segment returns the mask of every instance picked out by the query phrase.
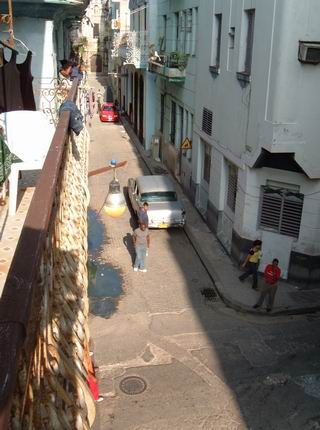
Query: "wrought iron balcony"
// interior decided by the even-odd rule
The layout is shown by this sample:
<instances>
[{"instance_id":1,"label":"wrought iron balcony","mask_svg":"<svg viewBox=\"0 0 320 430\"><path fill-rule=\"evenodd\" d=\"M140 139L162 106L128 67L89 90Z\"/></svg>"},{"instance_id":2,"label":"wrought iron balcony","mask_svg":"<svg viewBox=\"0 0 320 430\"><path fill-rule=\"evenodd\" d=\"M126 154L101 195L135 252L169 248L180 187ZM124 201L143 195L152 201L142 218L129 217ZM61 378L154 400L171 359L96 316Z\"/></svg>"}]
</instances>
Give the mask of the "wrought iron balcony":
<instances>
[{"instance_id":1,"label":"wrought iron balcony","mask_svg":"<svg viewBox=\"0 0 320 430\"><path fill-rule=\"evenodd\" d=\"M119 32L114 34L112 55L113 58L120 58L123 64L130 64L134 65L138 69L143 69L147 67L148 61L148 33L145 31L135 32L137 31L129 31L123 32Z\"/></svg>"},{"instance_id":2,"label":"wrought iron balcony","mask_svg":"<svg viewBox=\"0 0 320 430\"><path fill-rule=\"evenodd\" d=\"M163 55L153 54L149 59L148 64L150 72L155 73L169 82L173 82L178 83L184 82L186 77L186 68L188 59L187 55L176 52L173 52L167 55Z\"/></svg>"}]
</instances>

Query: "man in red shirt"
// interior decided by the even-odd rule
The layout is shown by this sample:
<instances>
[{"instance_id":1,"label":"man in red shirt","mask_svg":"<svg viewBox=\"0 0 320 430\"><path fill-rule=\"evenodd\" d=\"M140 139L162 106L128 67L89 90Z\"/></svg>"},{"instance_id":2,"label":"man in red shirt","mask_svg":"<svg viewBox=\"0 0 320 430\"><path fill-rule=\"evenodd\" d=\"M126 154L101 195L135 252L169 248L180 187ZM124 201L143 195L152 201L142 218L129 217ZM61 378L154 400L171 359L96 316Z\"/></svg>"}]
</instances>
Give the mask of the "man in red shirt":
<instances>
[{"instance_id":1,"label":"man in red shirt","mask_svg":"<svg viewBox=\"0 0 320 430\"><path fill-rule=\"evenodd\" d=\"M281 275L281 269L278 267L279 261L276 257L272 262L272 264L268 264L265 269L264 274L264 285L261 292L260 297L257 303L252 307L257 308L261 307L267 295L268 297L268 302L266 310L269 313L272 309L278 285L277 285Z\"/></svg>"}]
</instances>

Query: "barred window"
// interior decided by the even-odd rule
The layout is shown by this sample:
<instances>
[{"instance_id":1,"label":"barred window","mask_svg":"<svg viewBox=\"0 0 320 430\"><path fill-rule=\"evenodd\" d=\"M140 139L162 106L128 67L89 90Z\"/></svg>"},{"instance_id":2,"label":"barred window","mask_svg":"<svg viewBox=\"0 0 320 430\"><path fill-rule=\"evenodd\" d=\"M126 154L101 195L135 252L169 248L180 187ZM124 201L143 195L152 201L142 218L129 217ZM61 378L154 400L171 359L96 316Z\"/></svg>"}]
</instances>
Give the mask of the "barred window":
<instances>
[{"instance_id":1,"label":"barred window","mask_svg":"<svg viewBox=\"0 0 320 430\"><path fill-rule=\"evenodd\" d=\"M234 165L228 162L228 180L227 199L227 205L234 213L235 211L237 192L238 170L238 168Z\"/></svg>"},{"instance_id":2,"label":"barred window","mask_svg":"<svg viewBox=\"0 0 320 430\"><path fill-rule=\"evenodd\" d=\"M299 237L304 198L303 194L288 189L280 188L272 188L268 186L262 186L262 197L259 221L260 228L270 230L285 235L297 238Z\"/></svg>"},{"instance_id":3,"label":"barred window","mask_svg":"<svg viewBox=\"0 0 320 430\"><path fill-rule=\"evenodd\" d=\"M202 125L202 130L207 134L210 136L212 135L212 131L213 115L212 111L208 110L207 108L203 108Z\"/></svg>"}]
</instances>

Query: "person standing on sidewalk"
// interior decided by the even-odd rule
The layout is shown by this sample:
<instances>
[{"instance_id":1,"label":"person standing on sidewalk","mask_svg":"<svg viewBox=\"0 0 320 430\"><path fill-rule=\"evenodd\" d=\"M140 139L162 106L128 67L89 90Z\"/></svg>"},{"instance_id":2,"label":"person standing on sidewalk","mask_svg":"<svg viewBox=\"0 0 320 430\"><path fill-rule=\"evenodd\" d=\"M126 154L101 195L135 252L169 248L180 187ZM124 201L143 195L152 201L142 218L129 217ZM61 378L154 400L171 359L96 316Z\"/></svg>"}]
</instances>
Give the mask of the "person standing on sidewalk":
<instances>
[{"instance_id":1,"label":"person standing on sidewalk","mask_svg":"<svg viewBox=\"0 0 320 430\"><path fill-rule=\"evenodd\" d=\"M268 302L266 310L268 313L272 310L276 293L277 292L278 282L280 278L281 274L281 269L278 267L279 261L276 257L272 262L272 264L268 264L265 269L264 274L264 285L262 290L258 301L253 307L254 309L261 307L266 297L268 298Z\"/></svg>"},{"instance_id":2,"label":"person standing on sidewalk","mask_svg":"<svg viewBox=\"0 0 320 430\"><path fill-rule=\"evenodd\" d=\"M147 227L144 223L140 223L139 227L134 230L133 239L134 244L136 253L136 257L134 265L134 271L148 272L145 266L145 262L147 251L150 246L150 240L149 231Z\"/></svg>"},{"instance_id":3,"label":"person standing on sidewalk","mask_svg":"<svg viewBox=\"0 0 320 430\"><path fill-rule=\"evenodd\" d=\"M258 283L258 269L260 260L262 255L261 251L262 241L260 240L255 240L252 247L249 252L244 262L241 267L244 268L248 267L247 268L247 269L243 274L239 276L239 279L242 283L248 276L252 275L253 278L252 289L257 289Z\"/></svg>"}]
</instances>

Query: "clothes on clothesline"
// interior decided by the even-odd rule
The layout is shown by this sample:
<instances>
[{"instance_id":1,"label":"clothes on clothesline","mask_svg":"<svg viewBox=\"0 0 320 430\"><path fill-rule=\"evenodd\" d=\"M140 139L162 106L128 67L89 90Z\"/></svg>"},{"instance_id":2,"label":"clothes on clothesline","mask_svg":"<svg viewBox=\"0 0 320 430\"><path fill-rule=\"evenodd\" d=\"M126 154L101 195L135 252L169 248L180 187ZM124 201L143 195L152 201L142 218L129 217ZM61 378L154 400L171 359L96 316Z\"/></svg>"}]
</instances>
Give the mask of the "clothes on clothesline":
<instances>
[{"instance_id":1,"label":"clothes on clothesline","mask_svg":"<svg viewBox=\"0 0 320 430\"><path fill-rule=\"evenodd\" d=\"M13 50L9 61L4 60L3 64L0 68L0 113L21 110L36 110L35 102L32 83L33 79L31 72L32 52L29 51L24 62L16 64L17 53Z\"/></svg>"}]
</instances>

